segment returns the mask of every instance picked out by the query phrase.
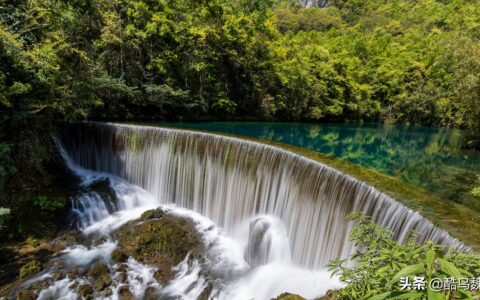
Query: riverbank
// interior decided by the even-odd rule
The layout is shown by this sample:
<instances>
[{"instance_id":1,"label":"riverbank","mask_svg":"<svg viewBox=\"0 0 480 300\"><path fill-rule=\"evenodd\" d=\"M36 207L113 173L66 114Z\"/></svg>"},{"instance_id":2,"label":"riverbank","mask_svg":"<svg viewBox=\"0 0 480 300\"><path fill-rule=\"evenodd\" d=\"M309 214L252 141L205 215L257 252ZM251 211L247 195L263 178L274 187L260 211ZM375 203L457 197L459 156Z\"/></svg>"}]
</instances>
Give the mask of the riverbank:
<instances>
[{"instance_id":1,"label":"riverbank","mask_svg":"<svg viewBox=\"0 0 480 300\"><path fill-rule=\"evenodd\" d=\"M267 144L308 158L336 169L370 185L387 194L401 203L422 215L437 226L447 231L454 237L458 239L474 250L479 252L480 248L480 216L473 210L466 207L441 198L426 191L403 182L398 179L335 157L295 146L260 138L195 129L188 129L177 127L157 125L148 125L154 127L159 127L169 129L173 128L190 131L214 134ZM133 124L140 125L139 123L131 123Z\"/></svg>"}]
</instances>

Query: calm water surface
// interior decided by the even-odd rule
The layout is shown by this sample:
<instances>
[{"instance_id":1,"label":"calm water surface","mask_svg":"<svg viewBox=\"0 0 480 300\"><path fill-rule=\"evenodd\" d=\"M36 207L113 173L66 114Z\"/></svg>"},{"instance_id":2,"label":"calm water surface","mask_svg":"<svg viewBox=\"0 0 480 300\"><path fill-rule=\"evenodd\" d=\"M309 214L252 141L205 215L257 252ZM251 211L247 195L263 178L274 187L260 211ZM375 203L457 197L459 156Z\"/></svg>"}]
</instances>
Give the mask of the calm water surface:
<instances>
[{"instance_id":1,"label":"calm water surface","mask_svg":"<svg viewBox=\"0 0 480 300\"><path fill-rule=\"evenodd\" d=\"M476 209L480 211L480 202L469 193L476 181L476 175L480 173L480 152L474 151L466 151L461 149L461 132L457 130L395 125L316 124L296 123L226 122L185 123L161 124L170 126L214 131L261 138L293 145L301 147L347 160L351 162L398 178L405 182L424 189L448 199Z\"/></svg>"}]
</instances>

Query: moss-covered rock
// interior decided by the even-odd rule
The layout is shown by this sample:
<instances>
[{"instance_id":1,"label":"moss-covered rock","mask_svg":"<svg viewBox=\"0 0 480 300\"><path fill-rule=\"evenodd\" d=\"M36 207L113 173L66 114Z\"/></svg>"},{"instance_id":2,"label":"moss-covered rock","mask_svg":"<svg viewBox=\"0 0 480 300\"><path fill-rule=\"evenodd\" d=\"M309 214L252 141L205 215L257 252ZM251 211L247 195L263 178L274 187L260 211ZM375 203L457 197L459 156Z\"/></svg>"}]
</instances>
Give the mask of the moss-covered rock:
<instances>
[{"instance_id":1,"label":"moss-covered rock","mask_svg":"<svg viewBox=\"0 0 480 300\"><path fill-rule=\"evenodd\" d=\"M338 291L336 290L328 290L325 295L315 300L336 300L338 299L337 294Z\"/></svg>"},{"instance_id":2,"label":"moss-covered rock","mask_svg":"<svg viewBox=\"0 0 480 300\"><path fill-rule=\"evenodd\" d=\"M115 249L112 253L112 260L117 263L121 263L126 261L128 258L128 256L122 251L118 249Z\"/></svg>"},{"instance_id":3,"label":"moss-covered rock","mask_svg":"<svg viewBox=\"0 0 480 300\"><path fill-rule=\"evenodd\" d=\"M119 299L120 300L134 300L135 298L131 291L130 290L128 285L124 285L120 287L118 291Z\"/></svg>"},{"instance_id":4,"label":"moss-covered rock","mask_svg":"<svg viewBox=\"0 0 480 300\"><path fill-rule=\"evenodd\" d=\"M155 288L150 286L145 290L145 294L144 295L143 300L154 300L161 299L161 297L159 297L158 292Z\"/></svg>"},{"instance_id":5,"label":"moss-covered rock","mask_svg":"<svg viewBox=\"0 0 480 300\"><path fill-rule=\"evenodd\" d=\"M19 300L35 300L37 298L34 292L30 290L21 290L17 295L16 299Z\"/></svg>"},{"instance_id":6,"label":"moss-covered rock","mask_svg":"<svg viewBox=\"0 0 480 300\"><path fill-rule=\"evenodd\" d=\"M173 273L171 269L164 266L163 266L159 268L154 272L153 276L159 283L164 284L168 282L173 276Z\"/></svg>"},{"instance_id":7,"label":"moss-covered rock","mask_svg":"<svg viewBox=\"0 0 480 300\"><path fill-rule=\"evenodd\" d=\"M159 209L154 209L156 210L150 210L146 211L141 215L140 220L142 221L146 221L154 219L158 219L162 218L166 216L166 214L163 210Z\"/></svg>"},{"instance_id":8,"label":"moss-covered rock","mask_svg":"<svg viewBox=\"0 0 480 300\"><path fill-rule=\"evenodd\" d=\"M95 289L98 291L102 291L108 287L112 284L112 280L110 276L106 274L103 275L102 275L96 280L95 285Z\"/></svg>"},{"instance_id":9,"label":"moss-covered rock","mask_svg":"<svg viewBox=\"0 0 480 300\"><path fill-rule=\"evenodd\" d=\"M51 276L54 281L58 281L63 279L65 278L65 274L61 272L56 271L56 272L53 273L52 276Z\"/></svg>"},{"instance_id":10,"label":"moss-covered rock","mask_svg":"<svg viewBox=\"0 0 480 300\"><path fill-rule=\"evenodd\" d=\"M284 293L273 299L271 300L304 300L306 299L298 295L294 294L286 293Z\"/></svg>"},{"instance_id":11,"label":"moss-covered rock","mask_svg":"<svg viewBox=\"0 0 480 300\"><path fill-rule=\"evenodd\" d=\"M33 260L20 268L19 274L20 278L24 278L35 274L41 271L42 266L41 265L38 261Z\"/></svg>"},{"instance_id":12,"label":"moss-covered rock","mask_svg":"<svg viewBox=\"0 0 480 300\"><path fill-rule=\"evenodd\" d=\"M88 275L94 278L98 278L101 276L109 273L109 267L105 264L101 263L97 263L93 265L92 265L89 271Z\"/></svg>"},{"instance_id":13,"label":"moss-covered rock","mask_svg":"<svg viewBox=\"0 0 480 300\"><path fill-rule=\"evenodd\" d=\"M124 225L116 231L115 236L118 240L119 250L141 262L155 265L162 270L170 270L172 266L176 265L182 261L189 253L194 257L200 257L204 250L203 243L195 228L195 224L189 219L176 216L167 213L160 209L145 212L139 220L132 221Z\"/></svg>"},{"instance_id":14,"label":"moss-covered rock","mask_svg":"<svg viewBox=\"0 0 480 300\"><path fill-rule=\"evenodd\" d=\"M93 287L89 284L83 284L79 286L78 291L81 296L85 299L93 299L93 295L94 291Z\"/></svg>"}]
</instances>

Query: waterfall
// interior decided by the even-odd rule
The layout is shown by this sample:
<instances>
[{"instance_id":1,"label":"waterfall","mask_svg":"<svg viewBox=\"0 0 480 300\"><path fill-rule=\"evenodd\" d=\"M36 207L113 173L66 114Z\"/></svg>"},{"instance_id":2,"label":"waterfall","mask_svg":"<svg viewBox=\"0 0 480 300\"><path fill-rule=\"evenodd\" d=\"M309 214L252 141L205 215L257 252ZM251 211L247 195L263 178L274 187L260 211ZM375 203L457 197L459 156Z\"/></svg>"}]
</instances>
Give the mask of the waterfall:
<instances>
[{"instance_id":1,"label":"waterfall","mask_svg":"<svg viewBox=\"0 0 480 300\"><path fill-rule=\"evenodd\" d=\"M346 218L351 212L363 212L379 225L388 227L393 231L395 239L402 242L407 239L411 230L418 232L418 242L431 240L435 243L467 250L466 246L450 236L417 213L395 201L387 195L350 176L312 160L268 145L218 135L165 128L104 123L76 123L66 125L61 133L60 140L71 159L81 167L115 175L143 188L155 197L159 204L171 204L190 209L211 219L228 233L233 233L241 225L245 225L257 216L268 215L281 220L290 242L291 259L294 264L312 269L322 268L332 258L344 258L354 250L348 238L352 225Z\"/></svg>"},{"instance_id":2,"label":"waterfall","mask_svg":"<svg viewBox=\"0 0 480 300\"><path fill-rule=\"evenodd\" d=\"M288 235L281 220L268 216L262 216L251 221L249 227L249 235L245 258L251 267L254 267L274 262L289 264L291 261L290 245L289 244Z\"/></svg>"}]
</instances>

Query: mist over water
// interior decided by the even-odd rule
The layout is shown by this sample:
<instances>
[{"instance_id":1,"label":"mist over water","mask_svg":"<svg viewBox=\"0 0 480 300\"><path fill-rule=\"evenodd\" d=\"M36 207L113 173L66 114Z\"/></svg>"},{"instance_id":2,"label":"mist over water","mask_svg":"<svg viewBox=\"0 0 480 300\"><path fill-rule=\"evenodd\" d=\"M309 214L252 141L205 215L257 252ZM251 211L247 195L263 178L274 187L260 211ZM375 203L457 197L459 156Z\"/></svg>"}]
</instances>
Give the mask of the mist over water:
<instances>
[{"instance_id":1,"label":"mist over water","mask_svg":"<svg viewBox=\"0 0 480 300\"><path fill-rule=\"evenodd\" d=\"M397 241L405 241L411 229L419 232L418 241L432 240L436 243L467 249L465 246L411 210L399 204L384 194L349 176L313 161L273 147L220 136L178 130L126 125L93 123L67 125L59 140L60 148L68 167L80 177L84 186L103 180L107 181L119 201L111 206L99 195L88 190L72 199L72 209L82 234L102 237L104 242L95 246L80 245L67 249L61 258L71 265L84 265L99 259L111 264L111 253L117 246L110 233L129 221L138 218L145 211L159 206L171 213L193 220L206 247L204 263L188 258L175 267L176 277L166 285L160 286L153 278L154 269L130 258L128 262L128 275L135 297L141 299L147 288L155 288L166 298L196 299L207 286L211 287L211 297L215 299L269 299L285 292L296 293L308 298L323 296L327 290L342 287L325 269L326 262L334 258L343 258L355 250L347 238L352 225L346 218L351 212L361 211L370 216L377 223L391 228ZM74 294L65 289L70 283L66 278L43 290L40 299L58 298L73 299ZM112 299L117 299L120 284L114 279Z\"/></svg>"}]
</instances>

